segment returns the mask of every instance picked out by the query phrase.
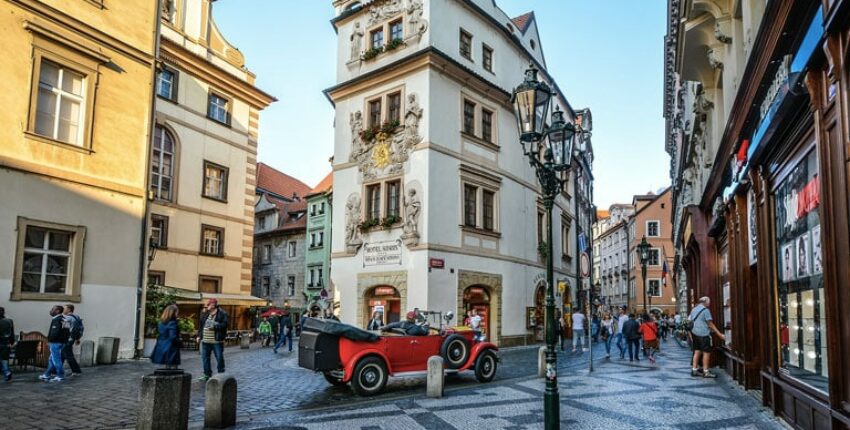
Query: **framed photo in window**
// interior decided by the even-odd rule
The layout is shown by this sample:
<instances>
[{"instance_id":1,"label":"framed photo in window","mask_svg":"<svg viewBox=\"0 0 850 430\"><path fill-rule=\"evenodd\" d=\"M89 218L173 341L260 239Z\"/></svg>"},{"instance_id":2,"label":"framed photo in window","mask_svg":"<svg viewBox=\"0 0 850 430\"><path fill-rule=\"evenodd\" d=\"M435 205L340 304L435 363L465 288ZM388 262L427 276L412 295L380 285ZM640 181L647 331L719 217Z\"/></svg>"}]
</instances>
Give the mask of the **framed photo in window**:
<instances>
[{"instance_id":1,"label":"framed photo in window","mask_svg":"<svg viewBox=\"0 0 850 430\"><path fill-rule=\"evenodd\" d=\"M822 274L822 260L821 229L819 225L812 228L810 233L811 235L811 253L812 257L811 266L811 274Z\"/></svg>"},{"instance_id":2,"label":"framed photo in window","mask_svg":"<svg viewBox=\"0 0 850 430\"><path fill-rule=\"evenodd\" d=\"M795 279L794 274L795 274L794 267L794 242L786 244L782 248L782 262L781 260L782 268L782 282L789 282Z\"/></svg>"},{"instance_id":3,"label":"framed photo in window","mask_svg":"<svg viewBox=\"0 0 850 430\"><path fill-rule=\"evenodd\" d=\"M796 239L796 256L797 260L796 271L798 280L810 276L809 247L809 233L805 233Z\"/></svg>"}]
</instances>

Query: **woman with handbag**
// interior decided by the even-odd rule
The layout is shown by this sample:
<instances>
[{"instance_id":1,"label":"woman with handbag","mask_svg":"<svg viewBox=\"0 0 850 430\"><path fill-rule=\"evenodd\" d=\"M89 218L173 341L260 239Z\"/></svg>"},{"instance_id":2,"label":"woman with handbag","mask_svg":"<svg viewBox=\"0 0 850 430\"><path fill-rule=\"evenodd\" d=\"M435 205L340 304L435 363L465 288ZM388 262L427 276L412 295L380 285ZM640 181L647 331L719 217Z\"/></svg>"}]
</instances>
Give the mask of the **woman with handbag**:
<instances>
[{"instance_id":1,"label":"woman with handbag","mask_svg":"<svg viewBox=\"0 0 850 430\"><path fill-rule=\"evenodd\" d=\"M172 370L177 369L181 362L180 353L180 346L179 329L177 321L179 310L176 304L171 304L165 308L162 314L158 325L159 335L151 357L153 363L164 365L166 369Z\"/></svg>"},{"instance_id":2,"label":"woman with handbag","mask_svg":"<svg viewBox=\"0 0 850 430\"><path fill-rule=\"evenodd\" d=\"M605 344L606 352L606 358L610 358L610 354L611 344L614 337L615 324L609 312L604 312L601 324L601 336Z\"/></svg>"}]
</instances>

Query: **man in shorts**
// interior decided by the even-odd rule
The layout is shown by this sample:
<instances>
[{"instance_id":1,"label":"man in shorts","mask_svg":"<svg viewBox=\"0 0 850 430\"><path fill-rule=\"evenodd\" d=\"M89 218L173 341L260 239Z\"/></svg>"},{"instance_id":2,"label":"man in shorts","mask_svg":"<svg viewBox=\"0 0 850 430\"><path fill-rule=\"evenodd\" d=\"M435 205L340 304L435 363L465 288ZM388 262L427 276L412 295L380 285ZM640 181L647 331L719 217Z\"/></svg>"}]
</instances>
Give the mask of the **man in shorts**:
<instances>
[{"instance_id":1,"label":"man in shorts","mask_svg":"<svg viewBox=\"0 0 850 430\"><path fill-rule=\"evenodd\" d=\"M709 372L710 365L711 341L711 333L714 332L721 340L725 340L724 334L719 331L714 324L712 316L709 308L711 300L707 297L701 297L699 301L698 305L693 308L688 318L693 324L693 328L690 333L692 341L693 355L691 376L701 376L707 378L716 378L716 375ZM701 359L702 363L702 376L700 374L699 364Z\"/></svg>"}]
</instances>

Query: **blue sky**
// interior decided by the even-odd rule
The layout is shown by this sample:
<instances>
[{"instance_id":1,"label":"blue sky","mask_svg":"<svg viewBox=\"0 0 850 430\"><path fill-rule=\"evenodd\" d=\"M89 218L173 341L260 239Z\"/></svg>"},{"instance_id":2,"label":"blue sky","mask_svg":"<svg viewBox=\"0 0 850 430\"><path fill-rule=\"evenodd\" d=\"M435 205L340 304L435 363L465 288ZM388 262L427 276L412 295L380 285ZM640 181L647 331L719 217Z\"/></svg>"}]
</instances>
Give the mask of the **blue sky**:
<instances>
[{"instance_id":1,"label":"blue sky","mask_svg":"<svg viewBox=\"0 0 850 430\"><path fill-rule=\"evenodd\" d=\"M512 17L534 9L541 34L541 40L549 70L574 107L589 107L593 110L595 162L595 203L602 209L616 202L630 203L632 195L655 191L669 184L667 155L664 151L663 88L663 38L665 30L665 2L661 0L617 0L595 1L559 0L497 0L497 4ZM225 37L245 54L247 67L257 74L257 86L280 99L261 114L259 160L298 178L313 187L331 170L328 160L333 150L333 109L321 91L335 84L336 35L328 21L334 16L330 0L219 0L214 5L214 18Z\"/></svg>"}]
</instances>

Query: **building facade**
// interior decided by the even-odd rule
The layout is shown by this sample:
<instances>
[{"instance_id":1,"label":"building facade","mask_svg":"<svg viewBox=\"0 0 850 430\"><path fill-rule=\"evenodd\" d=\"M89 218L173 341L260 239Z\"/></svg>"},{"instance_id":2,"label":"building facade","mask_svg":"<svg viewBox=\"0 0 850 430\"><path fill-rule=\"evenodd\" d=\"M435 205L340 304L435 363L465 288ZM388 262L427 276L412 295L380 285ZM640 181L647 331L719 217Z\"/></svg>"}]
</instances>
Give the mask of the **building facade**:
<instances>
[{"instance_id":1,"label":"building facade","mask_svg":"<svg viewBox=\"0 0 850 430\"><path fill-rule=\"evenodd\" d=\"M734 3L729 1L669 1L665 61L665 114L675 200L674 239L676 246L676 274L689 307L699 296L711 297L716 323L726 330L726 347L718 360L745 389L760 390L763 403L797 429L850 429L850 295L846 280L850 275L850 231L848 227L848 70L846 65L849 1L752 1Z\"/></svg>"},{"instance_id":2,"label":"building facade","mask_svg":"<svg viewBox=\"0 0 850 430\"><path fill-rule=\"evenodd\" d=\"M594 238L600 259L599 282L601 289L600 294L603 298L603 302L610 307L629 305L629 289L631 254L629 254L629 236L628 221L634 214L634 206L627 204L614 204L609 207L607 218L597 223L600 234Z\"/></svg>"},{"instance_id":3,"label":"building facade","mask_svg":"<svg viewBox=\"0 0 850 430\"><path fill-rule=\"evenodd\" d=\"M279 307L289 307L296 315L300 315L307 307L307 294L304 269L307 247L306 240L308 205L304 198L312 189L302 182L263 163L258 163L257 168L258 173L257 200L255 207L253 278L253 294L265 300L267 304Z\"/></svg>"},{"instance_id":4,"label":"building facade","mask_svg":"<svg viewBox=\"0 0 850 430\"><path fill-rule=\"evenodd\" d=\"M629 308L643 313L644 309L670 315L676 313L676 291L668 275L674 256L671 238L671 189L668 188L660 193L634 196L633 203L635 212L631 219L628 241L629 251L628 255L631 256L630 280L633 287L628 304ZM642 268L637 249L644 237L649 244L649 259L647 263L646 278L642 278Z\"/></svg>"},{"instance_id":5,"label":"building facade","mask_svg":"<svg viewBox=\"0 0 850 430\"><path fill-rule=\"evenodd\" d=\"M339 313L339 302L335 299L333 286L330 280L331 262L330 258L331 254L332 211L333 173L331 172L306 196L307 208L307 234L305 242L305 276L308 307L318 305L319 309L326 313L330 312Z\"/></svg>"},{"instance_id":6,"label":"building facade","mask_svg":"<svg viewBox=\"0 0 850 430\"><path fill-rule=\"evenodd\" d=\"M363 327L373 311L382 311L386 321L397 320L413 307L462 315L474 308L483 314L486 336L500 345L526 344L542 338L545 273L540 247L546 222L536 177L521 151L509 90L520 83L528 63L534 63L551 86L556 84L546 72L534 13L511 19L491 1L395 0L369 2L335 0L336 17L331 21L338 36L337 84L325 92L336 108L333 195L338 209L333 211L331 279L339 295L341 320ZM557 302L569 306L577 300L575 278L577 260L574 200L576 181L572 180L554 208L554 245L556 277L565 287ZM590 142L586 142L585 184L592 184ZM575 114L560 90L556 102L571 120ZM583 191L590 197L593 186L584 186Z\"/></svg>"},{"instance_id":7,"label":"building facade","mask_svg":"<svg viewBox=\"0 0 850 430\"><path fill-rule=\"evenodd\" d=\"M254 86L255 76L246 68L243 55L225 40L214 23L211 0L175 0L162 3L160 49L156 87L155 122L150 159L149 189L152 200L150 211L151 244L158 249L148 271L149 283L177 288L184 315L200 318L203 299L216 298L231 315L231 328L249 328L250 321L244 308L264 303L251 295L251 268L259 113L275 99Z\"/></svg>"},{"instance_id":8,"label":"building facade","mask_svg":"<svg viewBox=\"0 0 850 430\"><path fill-rule=\"evenodd\" d=\"M157 11L154 1L130 0L103 7L102 2L48 2L28 1L0 2L0 24L4 29L4 57L0 69L5 89L0 97L4 103L0 134L0 257L0 302L19 331L48 333L47 313L53 304L73 303L86 321L86 339L108 336L120 338L120 357L132 357L139 334L138 292L142 286L145 256L140 244L144 235L147 155L152 111Z\"/></svg>"}]
</instances>

